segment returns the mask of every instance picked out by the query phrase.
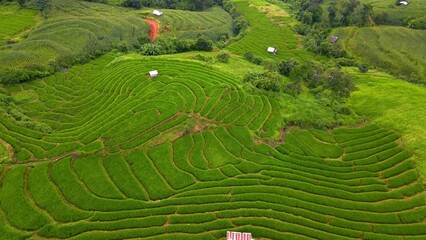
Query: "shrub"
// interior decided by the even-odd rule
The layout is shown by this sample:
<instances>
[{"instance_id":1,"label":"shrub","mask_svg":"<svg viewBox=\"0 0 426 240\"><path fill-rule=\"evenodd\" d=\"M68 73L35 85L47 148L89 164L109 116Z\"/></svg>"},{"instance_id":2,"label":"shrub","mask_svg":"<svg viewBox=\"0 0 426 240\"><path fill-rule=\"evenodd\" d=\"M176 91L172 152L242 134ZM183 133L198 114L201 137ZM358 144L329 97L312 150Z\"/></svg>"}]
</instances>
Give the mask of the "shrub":
<instances>
[{"instance_id":1,"label":"shrub","mask_svg":"<svg viewBox=\"0 0 426 240\"><path fill-rule=\"evenodd\" d=\"M356 66L356 61L354 59L350 58L338 58L337 60L336 58L336 63L340 66Z\"/></svg>"},{"instance_id":2,"label":"shrub","mask_svg":"<svg viewBox=\"0 0 426 240\"><path fill-rule=\"evenodd\" d=\"M278 73L274 72L258 73L260 72L251 72L247 74L246 74L243 80L244 82L249 83L256 87L257 88L269 91L279 92L283 81L281 76Z\"/></svg>"},{"instance_id":3,"label":"shrub","mask_svg":"<svg viewBox=\"0 0 426 240\"><path fill-rule=\"evenodd\" d=\"M203 36L202 37L198 37L194 46L194 50L207 51L211 51L213 48L213 42L207 38Z\"/></svg>"},{"instance_id":4,"label":"shrub","mask_svg":"<svg viewBox=\"0 0 426 240\"><path fill-rule=\"evenodd\" d=\"M202 54L198 54L194 56L194 59L201 61L207 62L211 62L212 61L212 57L206 56Z\"/></svg>"},{"instance_id":5,"label":"shrub","mask_svg":"<svg viewBox=\"0 0 426 240\"><path fill-rule=\"evenodd\" d=\"M129 51L129 46L127 42L126 41L122 41L117 44L117 49L121 52L125 53Z\"/></svg>"},{"instance_id":6,"label":"shrub","mask_svg":"<svg viewBox=\"0 0 426 240\"><path fill-rule=\"evenodd\" d=\"M230 58L230 54L228 52L222 51L218 53L217 58L220 62L224 63L228 63Z\"/></svg>"},{"instance_id":7,"label":"shrub","mask_svg":"<svg viewBox=\"0 0 426 240\"><path fill-rule=\"evenodd\" d=\"M408 27L415 29L426 29L426 17L422 17L422 18L415 19L408 22Z\"/></svg>"},{"instance_id":8,"label":"shrub","mask_svg":"<svg viewBox=\"0 0 426 240\"><path fill-rule=\"evenodd\" d=\"M368 72L368 67L366 65L362 64L358 65L358 67L359 71L363 73Z\"/></svg>"},{"instance_id":9,"label":"shrub","mask_svg":"<svg viewBox=\"0 0 426 240\"><path fill-rule=\"evenodd\" d=\"M263 60L261 57L254 57L252 61L253 63L258 65L262 64Z\"/></svg>"},{"instance_id":10,"label":"shrub","mask_svg":"<svg viewBox=\"0 0 426 240\"><path fill-rule=\"evenodd\" d=\"M262 65L265 69L266 70L271 72L275 72L278 71L278 63L276 61L269 59L265 59L262 61Z\"/></svg>"},{"instance_id":11,"label":"shrub","mask_svg":"<svg viewBox=\"0 0 426 240\"><path fill-rule=\"evenodd\" d=\"M160 55L162 53L161 50L161 46L155 43L145 43L141 48L140 53L144 55Z\"/></svg>"},{"instance_id":12,"label":"shrub","mask_svg":"<svg viewBox=\"0 0 426 240\"><path fill-rule=\"evenodd\" d=\"M252 62L252 61L254 57L252 53L253 52L247 52L244 54L244 58L249 61Z\"/></svg>"},{"instance_id":13,"label":"shrub","mask_svg":"<svg viewBox=\"0 0 426 240\"><path fill-rule=\"evenodd\" d=\"M126 0L121 4L125 7L129 7L137 9L140 9L142 6L141 0Z\"/></svg>"},{"instance_id":14,"label":"shrub","mask_svg":"<svg viewBox=\"0 0 426 240\"><path fill-rule=\"evenodd\" d=\"M293 59L289 59L291 60L283 61L278 65L278 71L281 75L289 77L292 70L295 66L297 63L297 61Z\"/></svg>"}]
</instances>

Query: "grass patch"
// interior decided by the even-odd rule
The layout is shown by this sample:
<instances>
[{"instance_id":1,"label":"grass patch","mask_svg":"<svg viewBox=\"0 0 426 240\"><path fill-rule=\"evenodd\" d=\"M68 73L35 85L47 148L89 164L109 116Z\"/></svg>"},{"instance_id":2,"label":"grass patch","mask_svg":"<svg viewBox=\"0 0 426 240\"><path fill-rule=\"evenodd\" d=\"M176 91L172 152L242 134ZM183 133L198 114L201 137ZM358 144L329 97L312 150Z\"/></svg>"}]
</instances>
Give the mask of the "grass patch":
<instances>
[{"instance_id":1,"label":"grass patch","mask_svg":"<svg viewBox=\"0 0 426 240\"><path fill-rule=\"evenodd\" d=\"M237 10L241 12L247 19L250 25L249 30L244 38L230 45L227 49L235 53L242 55L249 51L253 53L256 56L275 59L287 59L291 58L300 59L304 59L313 58L313 54L303 49L300 43L300 39L291 28L294 22L294 20L286 14L286 10L262 0L249 1L233 0L237 7ZM266 51L268 47L274 47L278 49L278 54L270 54ZM274 15L274 21L271 21L271 15ZM275 13L279 13L279 15L275 17Z\"/></svg>"},{"instance_id":2,"label":"grass patch","mask_svg":"<svg viewBox=\"0 0 426 240\"><path fill-rule=\"evenodd\" d=\"M416 164L422 179L426 179L426 165L424 160L426 157L426 113L423 107L426 96L426 91L425 87L413 85L385 74L375 71L371 71L365 74L359 73L354 69L348 70L358 78L357 86L359 91L354 92L348 102L351 107L360 114L373 120L373 122L382 127L396 131L402 136L403 143L413 153L412 157Z\"/></svg>"},{"instance_id":3,"label":"grass patch","mask_svg":"<svg viewBox=\"0 0 426 240\"><path fill-rule=\"evenodd\" d=\"M20 39L14 39L13 36L34 24L37 14L38 16L38 11L29 9L20 9L18 4L14 2L10 3L6 3L0 4L0 46L7 43L9 39L12 42Z\"/></svg>"},{"instance_id":4,"label":"grass patch","mask_svg":"<svg viewBox=\"0 0 426 240\"><path fill-rule=\"evenodd\" d=\"M423 43L426 38L426 32L422 30L415 30L404 27L390 26L382 26L378 27L366 27L362 28L352 27L335 29L332 34L341 37L338 42L342 48L348 52L360 62L383 70L397 76L401 76L410 81L415 82L426 83L426 61L424 57L426 54L426 48Z\"/></svg>"}]
</instances>

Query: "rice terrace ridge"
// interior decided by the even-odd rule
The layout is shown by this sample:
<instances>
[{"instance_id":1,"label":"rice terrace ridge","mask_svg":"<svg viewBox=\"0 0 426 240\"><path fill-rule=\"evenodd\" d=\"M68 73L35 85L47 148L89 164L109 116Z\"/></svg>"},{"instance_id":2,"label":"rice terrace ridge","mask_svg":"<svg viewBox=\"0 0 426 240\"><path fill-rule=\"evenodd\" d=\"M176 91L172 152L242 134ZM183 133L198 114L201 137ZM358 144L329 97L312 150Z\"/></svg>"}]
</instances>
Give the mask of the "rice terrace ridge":
<instances>
[{"instance_id":1,"label":"rice terrace ridge","mask_svg":"<svg viewBox=\"0 0 426 240\"><path fill-rule=\"evenodd\" d=\"M33 239L261 240L313 239L426 240L426 71L425 66L426 0L391 1L344 0L0 0L0 240Z\"/></svg>"}]
</instances>

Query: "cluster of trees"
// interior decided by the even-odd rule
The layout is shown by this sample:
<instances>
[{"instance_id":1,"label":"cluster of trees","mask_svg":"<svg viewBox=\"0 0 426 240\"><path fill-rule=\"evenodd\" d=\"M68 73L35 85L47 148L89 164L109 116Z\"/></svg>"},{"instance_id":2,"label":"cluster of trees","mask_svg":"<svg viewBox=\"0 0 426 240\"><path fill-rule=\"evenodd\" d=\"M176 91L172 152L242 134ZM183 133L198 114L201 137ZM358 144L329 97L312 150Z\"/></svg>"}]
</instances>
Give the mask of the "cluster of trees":
<instances>
[{"instance_id":1,"label":"cluster of trees","mask_svg":"<svg viewBox=\"0 0 426 240\"><path fill-rule=\"evenodd\" d=\"M292 9L301 23L295 26L295 31L302 35L306 36L304 40L304 45L308 51L309 50L317 54L336 57L336 58L345 57L348 55L336 44L330 44L328 37L333 27L354 25L361 26L367 26L371 24L370 21L373 14L373 9L371 5L362 3L358 0L350 0L340 1L332 0L324 11L323 0L284 0L292 3ZM327 14L323 14L325 10Z\"/></svg>"},{"instance_id":2,"label":"cluster of trees","mask_svg":"<svg viewBox=\"0 0 426 240\"><path fill-rule=\"evenodd\" d=\"M311 25L322 22L325 23L332 27L355 25L361 26L365 26L369 24L369 17L373 15L373 7L369 4L360 3L360 0L350 0L340 1L332 0L328 5L326 10L327 14L323 14L324 11L323 6L323 0L286 0L284 1L292 3L292 7L296 14L298 20L306 24Z\"/></svg>"},{"instance_id":3,"label":"cluster of trees","mask_svg":"<svg viewBox=\"0 0 426 240\"><path fill-rule=\"evenodd\" d=\"M224 63L228 63L230 58L230 54L226 51L221 51L216 55L216 59L220 62ZM198 54L194 56L194 59L205 62L209 63L213 61L213 57L211 56L207 56L204 54Z\"/></svg>"},{"instance_id":4,"label":"cluster of trees","mask_svg":"<svg viewBox=\"0 0 426 240\"><path fill-rule=\"evenodd\" d=\"M233 20L233 32L234 36L243 35L244 35L249 26L249 23L245 17L237 10L236 5L229 0L223 0L222 5L223 9L228 12L231 16Z\"/></svg>"},{"instance_id":5,"label":"cluster of trees","mask_svg":"<svg viewBox=\"0 0 426 240\"><path fill-rule=\"evenodd\" d=\"M358 117L352 110L345 105L346 100L350 97L351 92L355 90L354 81L350 75L341 70L339 65L332 61L325 64L305 61L299 61L291 59L286 61L276 61L257 57L250 53L246 53L245 56L249 60L263 66L265 71L251 72L245 75L243 80L248 88L262 94L266 94L273 98L278 99L283 110L285 109L284 119L285 125L296 125L304 127L327 128L345 123L352 123ZM362 67L363 71L369 70Z\"/></svg>"},{"instance_id":6,"label":"cluster of trees","mask_svg":"<svg viewBox=\"0 0 426 240\"><path fill-rule=\"evenodd\" d=\"M124 0L122 4L123 6L128 7L139 9L143 7L156 7L161 8L176 9L196 11L201 11L211 7L215 5L222 5L223 0ZM0 2L18 2L21 7L28 5L36 7L42 11L43 11L47 8L49 0L0 0ZM108 0L83 0L89 2L108 3Z\"/></svg>"},{"instance_id":7,"label":"cluster of trees","mask_svg":"<svg viewBox=\"0 0 426 240\"><path fill-rule=\"evenodd\" d=\"M0 3L3 2L17 2L21 8L23 8L27 6L34 7L38 9L42 12L48 7L49 1L50 0L2 0L4 1L0 1Z\"/></svg>"},{"instance_id":8,"label":"cluster of trees","mask_svg":"<svg viewBox=\"0 0 426 240\"><path fill-rule=\"evenodd\" d=\"M424 17L414 18L409 18L411 17L406 18L403 20L403 24L411 28L416 29L426 29L426 16L422 16Z\"/></svg>"},{"instance_id":9,"label":"cluster of trees","mask_svg":"<svg viewBox=\"0 0 426 240\"><path fill-rule=\"evenodd\" d=\"M139 44L135 46L129 46L126 42L122 42L117 45L117 49L123 52L126 52L130 50L135 50L144 55L152 55L171 54L192 51L209 51L213 50L213 41L203 36L199 36L198 38L194 39L170 38L165 39L161 38L152 43L149 42L149 38L139 38Z\"/></svg>"},{"instance_id":10,"label":"cluster of trees","mask_svg":"<svg viewBox=\"0 0 426 240\"><path fill-rule=\"evenodd\" d=\"M307 89L311 93L322 100L327 99L328 104L333 107L337 103L342 103L349 97L351 92L355 89L353 80L350 75L342 71L338 65L327 66L323 64L311 62L299 62L293 59L279 62L254 57L251 53L246 53L245 56L248 61L260 61L267 71L265 72L252 72L247 74L244 78L244 82L248 83L259 89L275 92L283 92L291 95L296 96L302 93L303 89ZM365 65L361 69L365 71Z\"/></svg>"},{"instance_id":11,"label":"cluster of trees","mask_svg":"<svg viewBox=\"0 0 426 240\"><path fill-rule=\"evenodd\" d=\"M173 9L189 10L196 11L201 11L206 9L215 5L221 5L223 0L126 0L123 2L123 6L128 7L136 8L138 9L142 7L153 7Z\"/></svg>"}]
</instances>

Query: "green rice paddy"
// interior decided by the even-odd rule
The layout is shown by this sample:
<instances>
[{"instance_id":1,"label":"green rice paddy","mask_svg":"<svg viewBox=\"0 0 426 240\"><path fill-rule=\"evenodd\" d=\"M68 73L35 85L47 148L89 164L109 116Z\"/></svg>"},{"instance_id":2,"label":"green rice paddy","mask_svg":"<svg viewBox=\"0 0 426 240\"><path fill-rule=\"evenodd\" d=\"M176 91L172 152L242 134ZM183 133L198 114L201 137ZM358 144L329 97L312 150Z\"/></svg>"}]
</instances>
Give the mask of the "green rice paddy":
<instances>
[{"instance_id":1,"label":"green rice paddy","mask_svg":"<svg viewBox=\"0 0 426 240\"><path fill-rule=\"evenodd\" d=\"M42 73L47 71L59 64L62 66L69 66L76 63L84 62L93 57L109 51L125 38L128 44L136 44L139 37L146 36L148 29L147 24L133 12L122 8L115 8L107 5L101 4L88 3L83 1L73 1L53 0L50 2L55 8L48 13L48 18L42 21L38 27L29 32L27 37L18 43L0 48L0 75L16 75L16 82L25 80L25 76L21 76L22 72L29 71L36 73Z\"/></svg>"},{"instance_id":2,"label":"green rice paddy","mask_svg":"<svg viewBox=\"0 0 426 240\"><path fill-rule=\"evenodd\" d=\"M424 218L426 209L423 188L409 153L398 144L399 135L374 125L357 128L338 128L330 132L314 130L294 130L285 134L285 142L278 140L272 144L263 138L278 134L279 115L274 101L265 97L246 93L236 79L204 65L178 59L150 58L132 55L120 56L106 55L100 59L48 78L10 87L12 94L31 91L39 96L20 104L27 114L50 125L55 130L50 134L42 134L17 127L8 119L1 117L0 137L10 143L16 151L15 164L4 165L0 193L1 213L1 239L18 239L34 236L42 238L93 239L115 239L132 238L155 239L223 239L227 230L251 231L255 238L274 239L420 239L426 236ZM161 74L155 78L148 78L147 71L158 69Z\"/></svg>"},{"instance_id":3,"label":"green rice paddy","mask_svg":"<svg viewBox=\"0 0 426 240\"><path fill-rule=\"evenodd\" d=\"M294 22L288 12L278 6L269 3L264 0L249 1L237 0L231 1L236 4L238 11L242 12L250 23L249 31L244 37L244 38L230 45L227 49L238 54L242 55L247 52L251 52L256 56L277 59L288 59L292 58L297 59L304 59L313 58L313 54L303 49L301 41L291 28ZM277 54L271 54L267 52L268 47L273 47L278 49Z\"/></svg>"},{"instance_id":4,"label":"green rice paddy","mask_svg":"<svg viewBox=\"0 0 426 240\"><path fill-rule=\"evenodd\" d=\"M313 129L283 128L284 120L297 111L315 112L315 106L305 109L294 108L298 99L278 98L248 90L241 81L246 72L264 68L246 61L240 55L250 51L256 56L282 60L292 59L311 60L315 57L301 48L298 38L289 27L294 23L283 6L279 7L262 0L249 1L235 0L238 10L249 20L251 28L245 37L226 48L231 52L230 63L196 61L194 57L199 54L214 58L218 52L203 53L197 52L150 57L137 54L109 53L87 63L59 71L47 77L5 87L4 94L13 99L14 108L0 107L0 240L29 239L93 239L204 240L225 239L226 231L252 232L254 239L312 239L415 240L426 239L426 196L421 178L425 179L425 124L423 104L425 97L425 88L401 81L375 70L363 74L351 68L345 70L357 78L357 90L347 102L357 113L371 121L353 126L340 127L326 131ZM109 5L75 1L52 0L57 8L26 39L8 49L0 50L0 59L8 51L17 58L14 64L9 57L2 64L10 69L63 56L74 57L88 49L105 50L123 40L132 41L149 30L142 18L148 16L148 10L130 10ZM217 7L205 12L186 12L175 10L163 10L166 14L159 19L163 36L191 37L188 29L216 36L230 31L230 17ZM38 130L30 124L43 123L50 131ZM270 45L280 50L274 56L265 52ZM34 59L21 58L17 53L28 54L34 49ZM158 77L149 77L150 70L159 70ZM9 98L4 95L1 104L8 104ZM32 120L23 124L22 116ZM90 46L92 40L102 45Z\"/></svg>"},{"instance_id":5,"label":"green rice paddy","mask_svg":"<svg viewBox=\"0 0 426 240\"><path fill-rule=\"evenodd\" d=\"M426 88L422 86L417 86L380 72L376 71L370 71L364 74L360 73L357 70L350 72L358 77L358 91L354 92L349 100L349 104L360 114L369 118L382 127L398 131L401 136L404 143L412 153L422 180L426 180L426 165L424 160L426 157L426 111L423 105L426 98Z\"/></svg>"},{"instance_id":6,"label":"green rice paddy","mask_svg":"<svg viewBox=\"0 0 426 240\"><path fill-rule=\"evenodd\" d=\"M9 3L5 5L0 5L0 46L6 43L9 39L9 38L32 25L34 22L38 12L34 10L24 9L19 9L18 4Z\"/></svg>"},{"instance_id":7,"label":"green rice paddy","mask_svg":"<svg viewBox=\"0 0 426 240\"><path fill-rule=\"evenodd\" d=\"M416 18L423 17L426 10L426 0L415 0L409 1L409 6L396 6L396 1L382 0L363 0L360 2L367 4L371 4L373 7L374 13L378 14L381 13L387 13L389 20L390 20L396 23L400 23L404 18L411 18L415 19Z\"/></svg>"},{"instance_id":8,"label":"green rice paddy","mask_svg":"<svg viewBox=\"0 0 426 240\"><path fill-rule=\"evenodd\" d=\"M417 81L426 82L426 60L424 56L426 55L426 45L424 44L426 37L426 31L420 30L415 30L403 27L391 26L381 26L379 27L368 27L360 28L356 27L338 28L333 33L341 38L338 42L342 48L348 52L360 62L383 70L398 76L403 76L409 79L417 79Z\"/></svg>"},{"instance_id":9,"label":"green rice paddy","mask_svg":"<svg viewBox=\"0 0 426 240\"><path fill-rule=\"evenodd\" d=\"M230 15L220 7L214 7L202 12L193 12L178 10L161 9L163 15L159 17L153 17L160 22L160 36L165 37L191 38L195 38L201 35L205 36L210 39L217 40L221 36L232 36L232 20ZM146 10L142 10L142 12L146 12Z\"/></svg>"}]
</instances>

